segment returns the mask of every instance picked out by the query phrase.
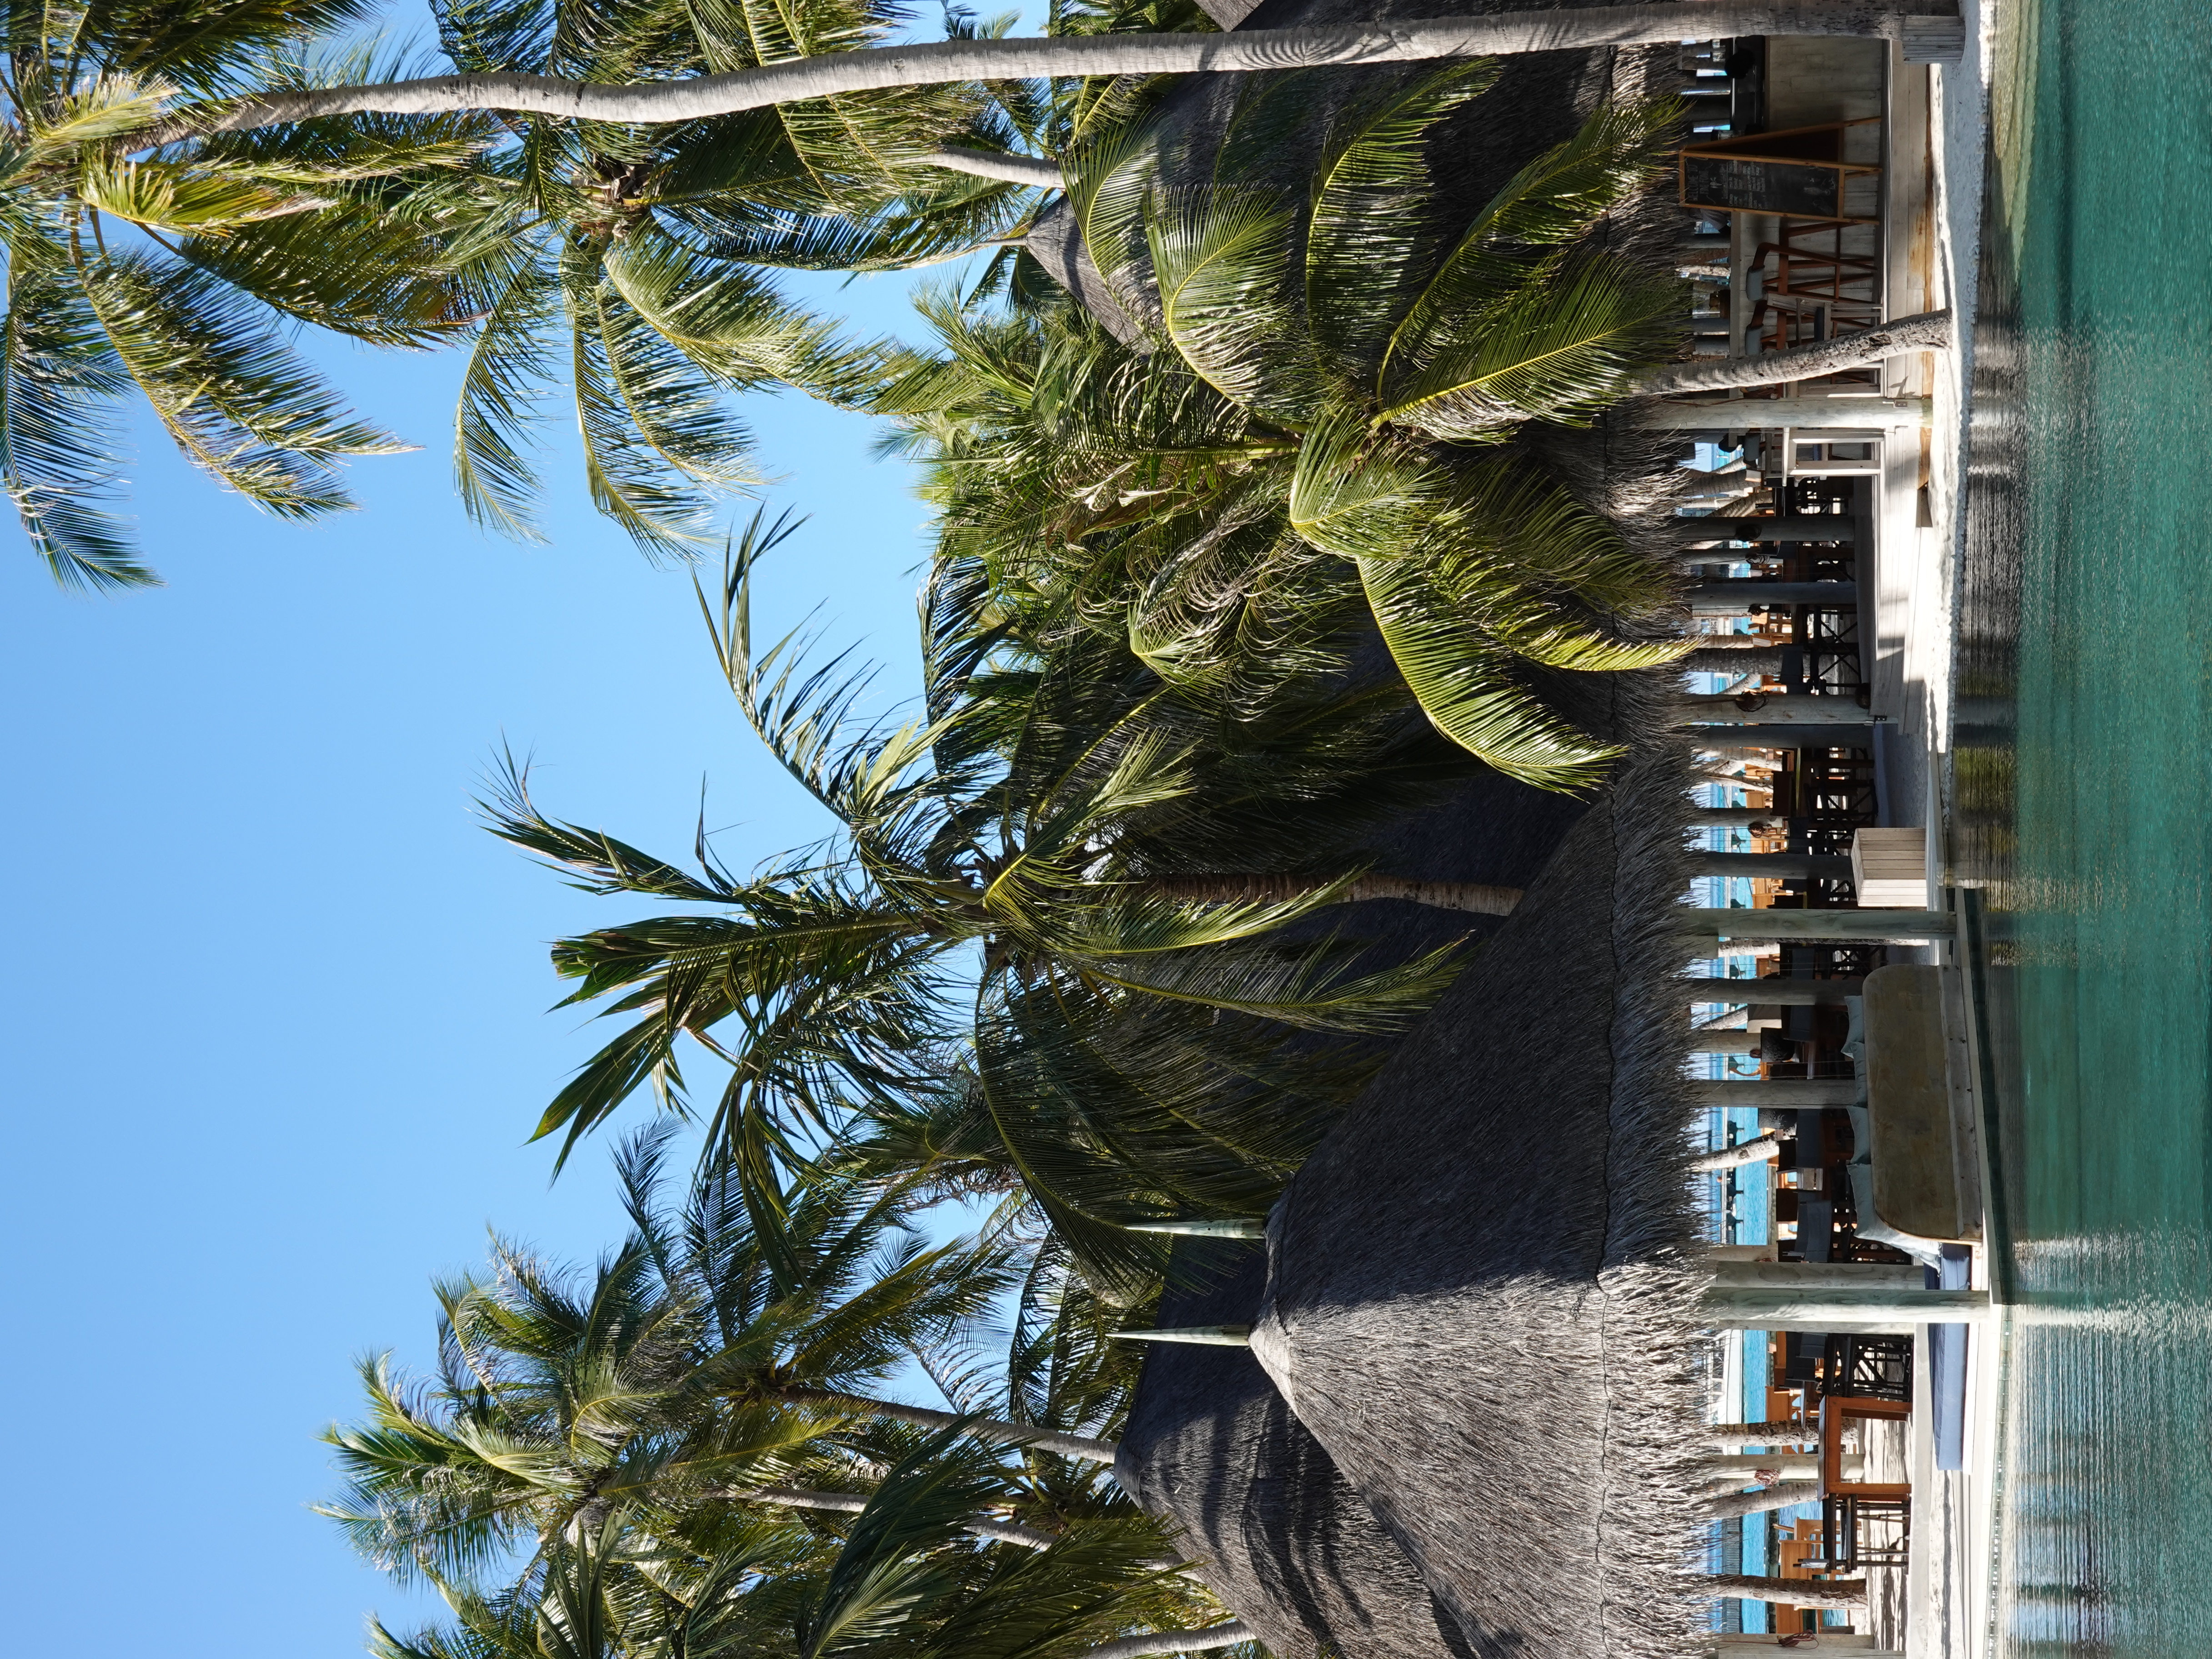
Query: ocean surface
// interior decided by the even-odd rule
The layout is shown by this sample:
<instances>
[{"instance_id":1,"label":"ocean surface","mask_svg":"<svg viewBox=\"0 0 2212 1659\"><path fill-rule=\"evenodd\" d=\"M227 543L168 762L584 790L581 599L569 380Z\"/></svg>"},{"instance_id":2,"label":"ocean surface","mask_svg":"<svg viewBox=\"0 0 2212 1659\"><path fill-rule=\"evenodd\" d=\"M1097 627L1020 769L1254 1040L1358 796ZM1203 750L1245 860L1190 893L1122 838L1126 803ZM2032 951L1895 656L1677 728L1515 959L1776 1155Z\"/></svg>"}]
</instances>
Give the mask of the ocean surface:
<instances>
[{"instance_id":1,"label":"ocean surface","mask_svg":"<svg viewBox=\"0 0 2212 1659\"><path fill-rule=\"evenodd\" d=\"M2197 0L2046 0L2010 9L1999 58L1981 283L1954 785L1956 870L1982 884L1999 1200L1990 1218L2002 1289L2014 1303L2004 1345L1995 1655L2212 1656L2212 3Z\"/></svg>"}]
</instances>

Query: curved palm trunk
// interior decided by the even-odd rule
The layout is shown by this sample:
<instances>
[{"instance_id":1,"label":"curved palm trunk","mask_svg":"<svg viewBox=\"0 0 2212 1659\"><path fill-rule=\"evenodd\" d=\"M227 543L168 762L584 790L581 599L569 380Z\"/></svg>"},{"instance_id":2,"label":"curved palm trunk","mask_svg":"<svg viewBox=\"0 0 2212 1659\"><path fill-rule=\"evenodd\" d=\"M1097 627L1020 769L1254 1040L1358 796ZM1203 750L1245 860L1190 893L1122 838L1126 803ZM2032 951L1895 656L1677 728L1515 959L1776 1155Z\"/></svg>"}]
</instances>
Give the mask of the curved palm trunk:
<instances>
[{"instance_id":1,"label":"curved palm trunk","mask_svg":"<svg viewBox=\"0 0 2212 1659\"><path fill-rule=\"evenodd\" d=\"M995 1419L965 1418L958 1413L826 1389L792 1387L779 1390L781 1398L794 1403L836 1407L923 1427L939 1429L959 1426L975 1438L994 1443L1030 1446L1072 1459L1108 1464L1115 1462L1119 1449L1115 1443Z\"/></svg>"},{"instance_id":2,"label":"curved palm trunk","mask_svg":"<svg viewBox=\"0 0 2212 1659\"><path fill-rule=\"evenodd\" d=\"M1213 34L1127 34L954 40L836 53L680 81L627 85L594 84L519 73L464 75L265 94L191 119L190 131L235 131L348 113L425 114L493 110L622 124L658 124L707 118L786 103L904 87L1024 78L1255 71L1599 48L1709 37L1771 34L1877 37L1901 41L1911 61L1955 61L1964 40L1956 0L1700 0L1700 3L1624 5Z\"/></svg>"},{"instance_id":3,"label":"curved palm trunk","mask_svg":"<svg viewBox=\"0 0 2212 1659\"><path fill-rule=\"evenodd\" d=\"M928 152L917 159L927 165L992 179L1050 190L1063 189L1066 181L1059 167L1050 161L1005 152L988 152L952 145Z\"/></svg>"},{"instance_id":4,"label":"curved palm trunk","mask_svg":"<svg viewBox=\"0 0 2212 1659\"><path fill-rule=\"evenodd\" d=\"M1637 395L1653 396L1787 383L1878 365L1889 357L1919 351L1948 349L1954 342L1953 319L1947 310L1900 319L1799 348L1743 358L1712 359L1669 367L1644 377L1636 388Z\"/></svg>"},{"instance_id":5,"label":"curved palm trunk","mask_svg":"<svg viewBox=\"0 0 2212 1659\"><path fill-rule=\"evenodd\" d=\"M1392 898L1433 908L1494 915L1510 915L1522 896L1522 890L1472 883L1423 881L1382 876L1361 876L1345 890L1345 902ZM1332 884L1324 878L1276 875L1226 873L1150 878L1141 883L1144 890L1164 896L1210 903L1281 902L1306 896Z\"/></svg>"},{"instance_id":6,"label":"curved palm trunk","mask_svg":"<svg viewBox=\"0 0 2212 1659\"><path fill-rule=\"evenodd\" d=\"M1709 1596L1776 1601L1802 1607L1829 1609L1854 1609L1868 1605L1868 1589L1865 1580L1795 1580L1750 1576L1715 1574L1701 1576L1690 1581L1694 1591Z\"/></svg>"}]
</instances>

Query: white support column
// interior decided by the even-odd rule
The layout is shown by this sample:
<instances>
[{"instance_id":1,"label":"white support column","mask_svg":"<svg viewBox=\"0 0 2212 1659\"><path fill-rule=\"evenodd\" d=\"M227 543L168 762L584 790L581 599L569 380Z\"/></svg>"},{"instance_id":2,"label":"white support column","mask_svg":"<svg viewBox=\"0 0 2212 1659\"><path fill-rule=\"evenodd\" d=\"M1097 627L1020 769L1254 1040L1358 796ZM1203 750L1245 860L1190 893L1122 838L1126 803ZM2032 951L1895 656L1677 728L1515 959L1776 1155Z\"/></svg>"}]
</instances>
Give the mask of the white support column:
<instances>
[{"instance_id":1,"label":"white support column","mask_svg":"<svg viewBox=\"0 0 2212 1659\"><path fill-rule=\"evenodd\" d=\"M1710 1263L1714 1276L1700 1303L1703 1317L1717 1328L1812 1331L1879 1334L1909 1334L1923 1324L1978 1322L1989 1310L1987 1293L1980 1291L1931 1291L1924 1288L1923 1270L1916 1265L1718 1261Z\"/></svg>"}]
</instances>

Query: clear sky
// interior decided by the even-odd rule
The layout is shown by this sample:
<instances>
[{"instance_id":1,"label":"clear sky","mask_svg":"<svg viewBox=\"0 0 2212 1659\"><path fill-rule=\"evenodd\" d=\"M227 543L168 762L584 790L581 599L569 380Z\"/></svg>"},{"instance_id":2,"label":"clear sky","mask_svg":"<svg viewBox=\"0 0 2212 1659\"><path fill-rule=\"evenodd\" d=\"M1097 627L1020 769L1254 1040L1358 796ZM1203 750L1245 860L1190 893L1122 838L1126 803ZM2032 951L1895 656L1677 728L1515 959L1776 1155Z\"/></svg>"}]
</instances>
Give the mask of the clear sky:
<instances>
[{"instance_id":1,"label":"clear sky","mask_svg":"<svg viewBox=\"0 0 2212 1659\"><path fill-rule=\"evenodd\" d=\"M352 469L363 510L306 531L263 518L191 471L155 430L142 429L134 504L165 590L89 601L55 591L9 522L0 536L9 869L6 1270L9 1461L7 1651L92 1659L330 1659L358 1653L364 1613L417 1613L304 1507L332 1486L318 1430L355 1410L354 1357L380 1348L430 1357L429 1275L479 1261L488 1222L559 1254L589 1257L620 1233L602 1155L584 1155L550 1188L550 1147L522 1145L539 1109L595 1037L557 998L544 942L638 908L573 892L471 825L468 800L499 742L535 755L541 804L652 848L688 852L702 772L721 848L741 866L824 828L745 730L713 665L685 575L653 568L588 511L568 439L556 433L550 547L517 548L473 532L452 495L446 449L455 359L372 355L338 346L320 354L367 410L425 447ZM870 460L868 425L789 396L750 403L780 501L812 515L764 577L760 632L778 632L820 601L834 632L887 660L886 688L912 690L923 512L902 468ZM869 328L908 328L901 278L815 293Z\"/></svg>"}]
</instances>

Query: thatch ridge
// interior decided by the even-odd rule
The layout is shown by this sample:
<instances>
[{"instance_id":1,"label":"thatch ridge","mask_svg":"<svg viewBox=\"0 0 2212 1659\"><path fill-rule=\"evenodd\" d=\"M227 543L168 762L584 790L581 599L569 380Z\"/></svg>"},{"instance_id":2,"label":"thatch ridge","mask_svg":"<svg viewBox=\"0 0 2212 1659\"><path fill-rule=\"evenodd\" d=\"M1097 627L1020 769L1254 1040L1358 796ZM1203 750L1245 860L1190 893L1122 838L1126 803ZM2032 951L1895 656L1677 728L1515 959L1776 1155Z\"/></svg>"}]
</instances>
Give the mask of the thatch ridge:
<instances>
[{"instance_id":1,"label":"thatch ridge","mask_svg":"<svg viewBox=\"0 0 2212 1659\"><path fill-rule=\"evenodd\" d=\"M1699 1399L1690 1361L1695 1347L1684 1021L1672 910L1688 878L1680 836L1688 810L1685 755L1656 732L1656 676L1615 681L1627 725L1650 732L1515 913L1296 1176L1269 1223L1270 1277L1252 1351L1486 1659L1658 1659L1693 1650L1698 1621L1679 1574L1702 1534L1692 1502Z\"/></svg>"}]
</instances>

